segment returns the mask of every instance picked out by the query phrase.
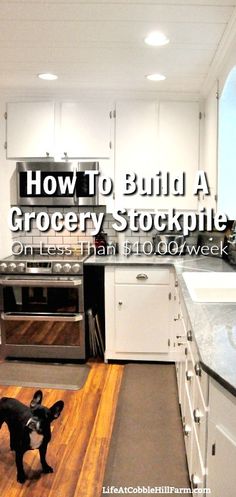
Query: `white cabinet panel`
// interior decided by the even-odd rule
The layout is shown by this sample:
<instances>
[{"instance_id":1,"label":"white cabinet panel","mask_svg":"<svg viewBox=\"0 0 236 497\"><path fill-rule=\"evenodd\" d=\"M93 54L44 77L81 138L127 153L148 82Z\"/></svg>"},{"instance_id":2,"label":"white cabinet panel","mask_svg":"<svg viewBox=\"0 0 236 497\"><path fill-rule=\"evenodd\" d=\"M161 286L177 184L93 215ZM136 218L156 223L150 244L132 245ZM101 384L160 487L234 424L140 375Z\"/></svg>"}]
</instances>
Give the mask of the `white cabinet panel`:
<instances>
[{"instance_id":1,"label":"white cabinet panel","mask_svg":"<svg viewBox=\"0 0 236 497\"><path fill-rule=\"evenodd\" d=\"M225 496L230 497L235 497L236 479L235 467L236 455L236 398L227 391L213 379L211 378L209 392L209 405L208 442L207 461L208 467L207 486L211 488L212 496L219 497Z\"/></svg>"},{"instance_id":2,"label":"white cabinet panel","mask_svg":"<svg viewBox=\"0 0 236 497\"><path fill-rule=\"evenodd\" d=\"M154 285L152 284L169 285L170 283L170 270L166 269L162 269L158 268L158 270L154 270L150 268L140 266L136 268L127 267L120 269L115 269L115 282L119 284L121 283L141 285Z\"/></svg>"},{"instance_id":3,"label":"white cabinet panel","mask_svg":"<svg viewBox=\"0 0 236 497\"><path fill-rule=\"evenodd\" d=\"M209 443L208 466L208 472L207 485L211 490L211 494L215 497L220 497L224 496L231 497L235 497L235 489L236 481L235 472L236 450L236 437L234 440L224 427L210 422L209 425Z\"/></svg>"},{"instance_id":4,"label":"white cabinet panel","mask_svg":"<svg viewBox=\"0 0 236 497\"><path fill-rule=\"evenodd\" d=\"M135 173L140 181L142 177L147 178L153 176L158 172L157 153L157 106L156 102L138 101L121 101L116 104L116 137L115 160L116 205L121 207L143 209L141 208L151 209L158 208L159 200L153 196L140 196L136 194L128 195L122 195L122 190L126 173Z\"/></svg>"},{"instance_id":5,"label":"white cabinet panel","mask_svg":"<svg viewBox=\"0 0 236 497\"><path fill-rule=\"evenodd\" d=\"M7 158L39 158L54 157L54 102L19 102L17 103L9 103L7 106Z\"/></svg>"},{"instance_id":6,"label":"white cabinet panel","mask_svg":"<svg viewBox=\"0 0 236 497\"><path fill-rule=\"evenodd\" d=\"M175 351L172 326L173 314L172 306L173 284L170 270L137 265L130 267L119 267L111 266L105 268L105 315L106 341L105 360L111 359L124 360L124 359L154 361L174 361ZM141 279L136 278L141 274Z\"/></svg>"},{"instance_id":7,"label":"white cabinet panel","mask_svg":"<svg viewBox=\"0 0 236 497\"><path fill-rule=\"evenodd\" d=\"M162 208L168 208L174 205L175 209L197 209L197 197L192 195L194 178L198 169L199 151L199 104L196 102L160 102L159 109L159 169L170 173L170 177L177 175L181 175L182 171L186 173L185 177L186 193L184 196L162 196Z\"/></svg>"},{"instance_id":8,"label":"white cabinet panel","mask_svg":"<svg viewBox=\"0 0 236 497\"><path fill-rule=\"evenodd\" d=\"M112 120L110 113L112 107L110 103L96 102L74 102L70 103L62 103L61 108L61 154L62 158L65 154L70 158L109 158L111 155L111 148L110 148Z\"/></svg>"},{"instance_id":9,"label":"white cabinet panel","mask_svg":"<svg viewBox=\"0 0 236 497\"><path fill-rule=\"evenodd\" d=\"M203 205L208 207L216 208L217 180L217 159L218 137L218 110L217 87L216 83L207 98L205 103L204 116L204 132L203 155L203 167L207 174L208 183L210 191L210 195L203 195L202 200Z\"/></svg>"},{"instance_id":10,"label":"white cabinet panel","mask_svg":"<svg viewBox=\"0 0 236 497\"><path fill-rule=\"evenodd\" d=\"M199 166L199 104L195 102L166 102L144 101L124 101L116 103L116 147L115 151L116 187L116 204L121 207L143 209L168 209L174 207L178 209L197 209L198 198L192 195L194 178ZM141 195L136 192L131 195L122 195L122 187L126 173L135 173L138 179L137 184L140 191L147 186L150 178L156 179L156 192L154 187L153 195ZM170 172L170 186L176 175L186 172L186 194L182 196L166 195L162 194L167 172ZM158 193L158 177L162 182L162 190Z\"/></svg>"},{"instance_id":11,"label":"white cabinet panel","mask_svg":"<svg viewBox=\"0 0 236 497\"><path fill-rule=\"evenodd\" d=\"M168 324L169 301L168 296L169 290L168 286L150 285L123 285L116 285L115 292L115 314L116 330L115 347L118 352L126 352L149 353L155 352L164 353L168 352Z\"/></svg>"}]
</instances>

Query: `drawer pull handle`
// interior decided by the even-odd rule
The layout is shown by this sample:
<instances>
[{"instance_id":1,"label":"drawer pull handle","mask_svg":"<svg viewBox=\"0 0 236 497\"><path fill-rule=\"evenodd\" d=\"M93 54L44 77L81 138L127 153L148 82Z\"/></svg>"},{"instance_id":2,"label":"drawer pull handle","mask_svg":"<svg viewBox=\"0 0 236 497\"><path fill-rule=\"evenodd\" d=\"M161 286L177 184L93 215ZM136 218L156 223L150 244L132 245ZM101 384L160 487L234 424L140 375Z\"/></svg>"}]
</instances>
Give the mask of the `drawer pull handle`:
<instances>
[{"instance_id":1,"label":"drawer pull handle","mask_svg":"<svg viewBox=\"0 0 236 497\"><path fill-rule=\"evenodd\" d=\"M200 424L201 419L203 415L199 409L197 407L195 410L194 408L193 415L194 421L196 424Z\"/></svg>"},{"instance_id":2,"label":"drawer pull handle","mask_svg":"<svg viewBox=\"0 0 236 497\"><path fill-rule=\"evenodd\" d=\"M202 373L202 370L199 362L195 364L195 372L197 376L201 377Z\"/></svg>"},{"instance_id":3,"label":"drawer pull handle","mask_svg":"<svg viewBox=\"0 0 236 497\"><path fill-rule=\"evenodd\" d=\"M187 332L187 339L188 341L192 341L193 337L192 339L192 331L190 330L188 331Z\"/></svg>"},{"instance_id":4,"label":"drawer pull handle","mask_svg":"<svg viewBox=\"0 0 236 497\"><path fill-rule=\"evenodd\" d=\"M186 373L186 377L187 381L191 381L191 380L194 375L193 371L189 370L187 370Z\"/></svg>"},{"instance_id":5,"label":"drawer pull handle","mask_svg":"<svg viewBox=\"0 0 236 497\"><path fill-rule=\"evenodd\" d=\"M201 482L200 478L195 474L192 474L191 477L191 481L192 487L193 489L197 489L199 486L199 485Z\"/></svg>"},{"instance_id":6,"label":"drawer pull handle","mask_svg":"<svg viewBox=\"0 0 236 497\"><path fill-rule=\"evenodd\" d=\"M190 437L189 436L191 432L191 428L190 425L186 424L184 424L184 434L186 437Z\"/></svg>"},{"instance_id":7,"label":"drawer pull handle","mask_svg":"<svg viewBox=\"0 0 236 497\"><path fill-rule=\"evenodd\" d=\"M143 273L141 273L137 275L136 278L136 279L141 280L147 280L148 278L147 274Z\"/></svg>"}]
</instances>

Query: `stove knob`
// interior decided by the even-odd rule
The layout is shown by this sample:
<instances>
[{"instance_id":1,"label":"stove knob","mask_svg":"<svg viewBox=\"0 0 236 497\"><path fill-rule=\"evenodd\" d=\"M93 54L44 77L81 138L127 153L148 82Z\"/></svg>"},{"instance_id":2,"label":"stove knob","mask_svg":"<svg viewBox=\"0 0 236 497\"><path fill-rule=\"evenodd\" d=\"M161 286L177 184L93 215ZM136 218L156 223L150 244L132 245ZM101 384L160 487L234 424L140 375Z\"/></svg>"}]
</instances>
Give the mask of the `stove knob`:
<instances>
[{"instance_id":1,"label":"stove knob","mask_svg":"<svg viewBox=\"0 0 236 497\"><path fill-rule=\"evenodd\" d=\"M69 273L71 269L71 264L67 263L63 265L63 270L65 273Z\"/></svg>"},{"instance_id":2,"label":"stove knob","mask_svg":"<svg viewBox=\"0 0 236 497\"><path fill-rule=\"evenodd\" d=\"M76 263L72 265L72 270L74 273L78 273L80 269L80 264Z\"/></svg>"},{"instance_id":3,"label":"stove knob","mask_svg":"<svg viewBox=\"0 0 236 497\"><path fill-rule=\"evenodd\" d=\"M1 263L0 266L0 271L5 272L7 269L7 264L5 263Z\"/></svg>"},{"instance_id":4,"label":"stove knob","mask_svg":"<svg viewBox=\"0 0 236 497\"><path fill-rule=\"evenodd\" d=\"M14 272L16 268L16 264L15 263L11 263L10 262L9 267L10 272Z\"/></svg>"},{"instance_id":5,"label":"stove knob","mask_svg":"<svg viewBox=\"0 0 236 497\"><path fill-rule=\"evenodd\" d=\"M25 268L25 263L21 262L23 263L19 263L17 266L17 271L20 272L24 272Z\"/></svg>"},{"instance_id":6,"label":"stove knob","mask_svg":"<svg viewBox=\"0 0 236 497\"><path fill-rule=\"evenodd\" d=\"M54 266L54 272L59 273L62 271L62 265L60 263L56 263Z\"/></svg>"}]
</instances>

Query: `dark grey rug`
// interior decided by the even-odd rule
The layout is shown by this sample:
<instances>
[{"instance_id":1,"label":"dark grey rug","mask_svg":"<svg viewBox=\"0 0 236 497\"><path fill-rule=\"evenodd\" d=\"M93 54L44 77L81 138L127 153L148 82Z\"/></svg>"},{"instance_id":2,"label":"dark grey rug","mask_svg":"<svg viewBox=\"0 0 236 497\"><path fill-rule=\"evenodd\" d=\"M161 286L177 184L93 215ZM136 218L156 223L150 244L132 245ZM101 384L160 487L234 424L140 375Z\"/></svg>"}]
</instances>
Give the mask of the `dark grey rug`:
<instances>
[{"instance_id":1,"label":"dark grey rug","mask_svg":"<svg viewBox=\"0 0 236 497\"><path fill-rule=\"evenodd\" d=\"M114 426L104 479L104 486L129 487L152 487L171 486L183 488L189 486L182 428L178 402L175 369L175 365L157 364L129 364L125 366L118 402ZM104 488L104 495L111 495L108 488ZM144 492L137 495L148 495Z\"/></svg>"},{"instance_id":2,"label":"dark grey rug","mask_svg":"<svg viewBox=\"0 0 236 497\"><path fill-rule=\"evenodd\" d=\"M6 361L0 364L0 385L15 386L32 387L51 388L67 390L77 390L83 387L90 370L89 366L85 365L57 364L39 363L16 361Z\"/></svg>"}]
</instances>

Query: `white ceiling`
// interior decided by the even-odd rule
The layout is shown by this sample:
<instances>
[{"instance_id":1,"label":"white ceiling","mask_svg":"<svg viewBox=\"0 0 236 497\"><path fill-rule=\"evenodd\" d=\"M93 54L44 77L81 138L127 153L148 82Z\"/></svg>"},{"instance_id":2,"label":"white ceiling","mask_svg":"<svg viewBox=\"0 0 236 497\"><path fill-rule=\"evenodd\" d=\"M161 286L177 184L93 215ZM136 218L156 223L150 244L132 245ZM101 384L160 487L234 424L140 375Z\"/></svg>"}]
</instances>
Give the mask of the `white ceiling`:
<instances>
[{"instance_id":1,"label":"white ceiling","mask_svg":"<svg viewBox=\"0 0 236 497\"><path fill-rule=\"evenodd\" d=\"M111 1L41 0L0 0L0 87L4 88L51 89L55 90L76 89L145 90L171 92L200 92L203 84L216 53L219 48L236 5L236 0L131 0ZM142 40L151 30L162 30L170 39L170 44L160 48L146 46ZM41 72L54 72L60 76L58 80L50 83L39 80L36 75ZM158 83L147 81L144 75L159 71L166 75L166 80Z\"/></svg>"}]
</instances>

